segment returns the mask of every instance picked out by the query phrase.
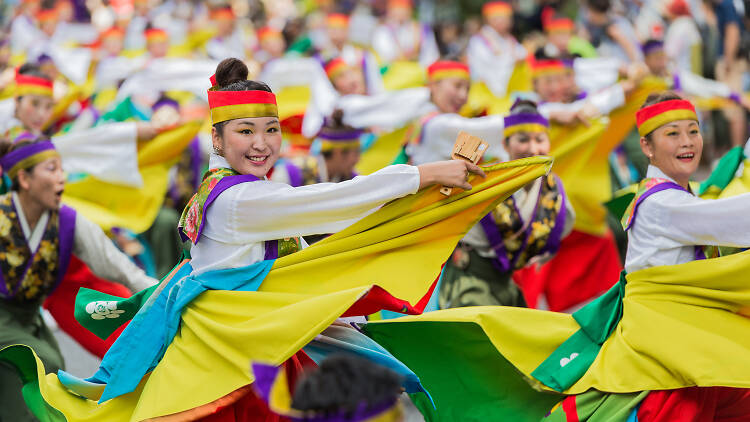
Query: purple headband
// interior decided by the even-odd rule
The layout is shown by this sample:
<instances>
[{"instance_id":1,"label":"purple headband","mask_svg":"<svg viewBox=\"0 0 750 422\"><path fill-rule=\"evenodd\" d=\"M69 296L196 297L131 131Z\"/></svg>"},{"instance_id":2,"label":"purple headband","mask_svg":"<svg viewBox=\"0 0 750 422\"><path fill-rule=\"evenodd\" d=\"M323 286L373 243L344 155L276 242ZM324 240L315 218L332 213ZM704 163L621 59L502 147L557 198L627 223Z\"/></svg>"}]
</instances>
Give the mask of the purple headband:
<instances>
[{"instance_id":1,"label":"purple headband","mask_svg":"<svg viewBox=\"0 0 750 422\"><path fill-rule=\"evenodd\" d=\"M49 151L56 151L54 144L50 141L43 141L24 146L11 152L0 158L0 165L5 172L12 178L19 169L14 168L16 165L36 155Z\"/></svg>"},{"instance_id":2,"label":"purple headband","mask_svg":"<svg viewBox=\"0 0 750 422\"><path fill-rule=\"evenodd\" d=\"M155 111L160 108L164 106L171 106L178 109L179 111L179 103L175 100L171 98L167 97L163 97L157 101L152 107L152 111Z\"/></svg>"},{"instance_id":3,"label":"purple headband","mask_svg":"<svg viewBox=\"0 0 750 422\"><path fill-rule=\"evenodd\" d=\"M358 406L357 410L351 413L347 412L340 412L328 415L314 415L302 417L289 417L292 421L305 422L359 422L368 420L386 411L397 404L397 399L394 399L369 408L367 404L363 403Z\"/></svg>"},{"instance_id":4,"label":"purple headband","mask_svg":"<svg viewBox=\"0 0 750 422\"><path fill-rule=\"evenodd\" d=\"M316 136L319 138L324 140L333 141L349 141L358 139L365 132L362 130L356 129L340 131L327 131L324 129Z\"/></svg>"},{"instance_id":5,"label":"purple headband","mask_svg":"<svg viewBox=\"0 0 750 422\"><path fill-rule=\"evenodd\" d=\"M641 49L642 49L642 54L647 55L656 50L663 49L663 42L656 40L650 40L646 42L645 42Z\"/></svg>"},{"instance_id":6,"label":"purple headband","mask_svg":"<svg viewBox=\"0 0 750 422\"><path fill-rule=\"evenodd\" d=\"M537 114L525 113L527 114L520 114L510 115L504 118L504 124L505 128L517 125L524 124L539 124L549 128L549 124L548 120L541 115Z\"/></svg>"}]
</instances>

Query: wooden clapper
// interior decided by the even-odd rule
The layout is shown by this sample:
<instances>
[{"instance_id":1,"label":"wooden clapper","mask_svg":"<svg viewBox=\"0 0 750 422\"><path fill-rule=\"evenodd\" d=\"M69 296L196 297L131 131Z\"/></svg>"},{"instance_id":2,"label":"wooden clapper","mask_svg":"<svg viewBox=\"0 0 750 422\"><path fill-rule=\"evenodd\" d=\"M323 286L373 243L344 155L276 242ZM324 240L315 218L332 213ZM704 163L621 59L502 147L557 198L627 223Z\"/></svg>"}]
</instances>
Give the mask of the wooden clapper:
<instances>
[{"instance_id":1,"label":"wooden clapper","mask_svg":"<svg viewBox=\"0 0 750 422\"><path fill-rule=\"evenodd\" d=\"M488 143L479 138L462 131L458 134L451 157L455 160L465 160L477 164L482 158L488 147ZM448 196L452 194L452 187L443 186L440 191L443 195Z\"/></svg>"}]
</instances>

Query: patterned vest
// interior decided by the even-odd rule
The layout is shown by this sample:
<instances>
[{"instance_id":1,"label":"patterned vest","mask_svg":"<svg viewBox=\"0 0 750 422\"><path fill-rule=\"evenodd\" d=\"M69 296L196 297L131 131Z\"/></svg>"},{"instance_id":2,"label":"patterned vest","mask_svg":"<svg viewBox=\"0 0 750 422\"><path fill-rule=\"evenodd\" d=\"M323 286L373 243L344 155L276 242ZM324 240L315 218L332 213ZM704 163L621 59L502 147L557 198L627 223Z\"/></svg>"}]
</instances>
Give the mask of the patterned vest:
<instances>
[{"instance_id":1,"label":"patterned vest","mask_svg":"<svg viewBox=\"0 0 750 422\"><path fill-rule=\"evenodd\" d=\"M304 156L298 156L284 161L284 168L288 173L290 185L294 187L305 186L322 182L321 181L320 176L320 169L318 160L315 156L309 155Z\"/></svg>"},{"instance_id":2,"label":"patterned vest","mask_svg":"<svg viewBox=\"0 0 750 422\"><path fill-rule=\"evenodd\" d=\"M182 241L191 240L193 244L198 244L205 223L207 209L223 191L237 184L261 180L253 175L241 175L231 169L220 168L210 170L205 174L197 193L191 198L183 212L178 227ZM301 244L299 236L277 240L265 241L265 259L275 259L301 250Z\"/></svg>"},{"instance_id":3,"label":"patterned vest","mask_svg":"<svg viewBox=\"0 0 750 422\"><path fill-rule=\"evenodd\" d=\"M530 221L524 222L513 195L504 201L492 212L483 218L479 223L487 236L491 248L495 251L497 257L494 261L495 267L502 272L510 272L524 267L532 257L548 253L555 253L559 247L566 218L566 198L561 181L552 173L542 179L540 192L534 212Z\"/></svg>"},{"instance_id":4,"label":"patterned vest","mask_svg":"<svg viewBox=\"0 0 750 422\"><path fill-rule=\"evenodd\" d=\"M629 230L635 222L638 210L643 201L654 193L669 189L677 189L691 194L693 193L679 185L667 179L661 178L646 178L640 182L637 192L622 217L621 223L625 231ZM703 246L695 245L695 260L718 257L719 255L719 248L714 246Z\"/></svg>"},{"instance_id":5,"label":"patterned vest","mask_svg":"<svg viewBox=\"0 0 750 422\"><path fill-rule=\"evenodd\" d=\"M9 193L0 197L0 270L0 297L10 302L21 303L37 302L54 290L64 275L70 260L75 232L75 211L65 206L58 211L51 213L40 243L36 251L31 250L24 236L18 213Z\"/></svg>"}]
</instances>

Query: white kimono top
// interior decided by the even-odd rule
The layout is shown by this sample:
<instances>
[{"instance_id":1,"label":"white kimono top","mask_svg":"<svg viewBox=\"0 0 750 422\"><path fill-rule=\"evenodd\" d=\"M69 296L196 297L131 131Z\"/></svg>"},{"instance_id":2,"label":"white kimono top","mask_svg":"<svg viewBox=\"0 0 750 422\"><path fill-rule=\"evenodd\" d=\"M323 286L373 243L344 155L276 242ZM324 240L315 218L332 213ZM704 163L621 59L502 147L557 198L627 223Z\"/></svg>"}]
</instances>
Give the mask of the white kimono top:
<instances>
[{"instance_id":1,"label":"white kimono top","mask_svg":"<svg viewBox=\"0 0 750 422\"><path fill-rule=\"evenodd\" d=\"M294 188L286 184L263 180L234 185L220 194L206 212L206 219L199 243L191 248L193 273L198 274L210 270L243 267L263 260L265 256L264 241L300 236L338 232L374 211L386 202L417 192L421 180L417 167L405 165L392 165L367 176L358 176L351 180L339 183L324 183ZM211 153L209 168L230 168L225 158Z\"/></svg>"},{"instance_id":2,"label":"white kimono top","mask_svg":"<svg viewBox=\"0 0 750 422\"><path fill-rule=\"evenodd\" d=\"M625 266L627 273L656 266L680 264L695 260L695 245L704 245L739 247L750 247L750 193L727 198L712 200L705 200L683 191L675 189L666 189L649 196L641 203L635 220L628 232L628 245ZM675 182L656 167L650 165L647 172L647 178L663 178Z\"/></svg>"}]
</instances>

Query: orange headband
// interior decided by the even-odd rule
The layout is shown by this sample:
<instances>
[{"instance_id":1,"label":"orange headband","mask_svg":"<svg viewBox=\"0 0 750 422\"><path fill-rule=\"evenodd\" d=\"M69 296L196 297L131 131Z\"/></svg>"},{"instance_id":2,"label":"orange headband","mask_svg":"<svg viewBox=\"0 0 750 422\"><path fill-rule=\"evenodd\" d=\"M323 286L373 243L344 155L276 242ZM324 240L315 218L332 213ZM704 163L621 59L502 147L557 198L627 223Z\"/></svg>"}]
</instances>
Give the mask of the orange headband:
<instances>
[{"instance_id":1,"label":"orange headband","mask_svg":"<svg viewBox=\"0 0 750 422\"><path fill-rule=\"evenodd\" d=\"M258 40L261 42L268 39L278 38L282 38L281 32L273 28L269 27L263 27L258 30L257 33Z\"/></svg>"},{"instance_id":2,"label":"orange headband","mask_svg":"<svg viewBox=\"0 0 750 422\"><path fill-rule=\"evenodd\" d=\"M57 11L54 9L43 9L38 12L36 16L37 21L41 23L42 22L49 22L57 20Z\"/></svg>"},{"instance_id":3,"label":"orange headband","mask_svg":"<svg viewBox=\"0 0 750 422\"><path fill-rule=\"evenodd\" d=\"M258 90L240 91L222 91L208 90L208 100L213 124L241 118L268 117L278 117L278 112L275 95L270 92Z\"/></svg>"},{"instance_id":4,"label":"orange headband","mask_svg":"<svg viewBox=\"0 0 750 422\"><path fill-rule=\"evenodd\" d=\"M485 3L482 8L482 15L486 18L497 16L511 16L513 12L511 5L505 2L498 1L493 2Z\"/></svg>"},{"instance_id":5,"label":"orange headband","mask_svg":"<svg viewBox=\"0 0 750 422\"><path fill-rule=\"evenodd\" d=\"M530 67L532 72L532 77L535 78L548 75L565 73L571 70L562 60L554 59L536 59L532 57L529 60Z\"/></svg>"},{"instance_id":6,"label":"orange headband","mask_svg":"<svg viewBox=\"0 0 750 422\"><path fill-rule=\"evenodd\" d=\"M236 18L231 8L221 8L211 12L211 20L219 20L232 21Z\"/></svg>"},{"instance_id":7,"label":"orange headband","mask_svg":"<svg viewBox=\"0 0 750 422\"><path fill-rule=\"evenodd\" d=\"M124 34L125 35L123 30L117 27L111 27L101 33L100 39L104 39L115 38L120 39L124 38Z\"/></svg>"},{"instance_id":8,"label":"orange headband","mask_svg":"<svg viewBox=\"0 0 750 422\"><path fill-rule=\"evenodd\" d=\"M349 24L349 17L344 14L335 13L327 15L326 23L328 27L333 28L339 28L344 29L348 28Z\"/></svg>"},{"instance_id":9,"label":"orange headband","mask_svg":"<svg viewBox=\"0 0 750 422\"><path fill-rule=\"evenodd\" d=\"M146 39L148 43L155 42L168 41L168 35L164 30L157 28L152 28L147 30L146 30L144 34Z\"/></svg>"},{"instance_id":10,"label":"orange headband","mask_svg":"<svg viewBox=\"0 0 750 422\"><path fill-rule=\"evenodd\" d=\"M688 100L668 100L651 105L641 109L636 113L636 120L638 131L641 136L645 136L661 126L674 121L681 120L693 120L698 121L697 115L694 107Z\"/></svg>"},{"instance_id":11,"label":"orange headband","mask_svg":"<svg viewBox=\"0 0 750 422\"><path fill-rule=\"evenodd\" d=\"M390 9L407 9L411 10L413 8L411 0L389 0L386 6Z\"/></svg>"},{"instance_id":12,"label":"orange headband","mask_svg":"<svg viewBox=\"0 0 750 422\"><path fill-rule=\"evenodd\" d=\"M16 90L15 95L19 97L25 95L39 95L49 97L53 97L53 81L39 77L21 74L17 73L15 77Z\"/></svg>"},{"instance_id":13,"label":"orange headband","mask_svg":"<svg viewBox=\"0 0 750 422\"><path fill-rule=\"evenodd\" d=\"M462 63L453 61L438 61L429 66L427 70L429 83L449 78L458 78L470 80L469 67Z\"/></svg>"},{"instance_id":14,"label":"orange headband","mask_svg":"<svg viewBox=\"0 0 750 422\"><path fill-rule=\"evenodd\" d=\"M341 58L335 58L328 62L325 66L325 71L328 77L332 80L341 75L344 71L348 70L350 66Z\"/></svg>"},{"instance_id":15,"label":"orange headband","mask_svg":"<svg viewBox=\"0 0 750 422\"><path fill-rule=\"evenodd\" d=\"M571 19L564 17L552 19L544 25L544 28L547 33L572 32L575 30L575 24Z\"/></svg>"}]
</instances>

